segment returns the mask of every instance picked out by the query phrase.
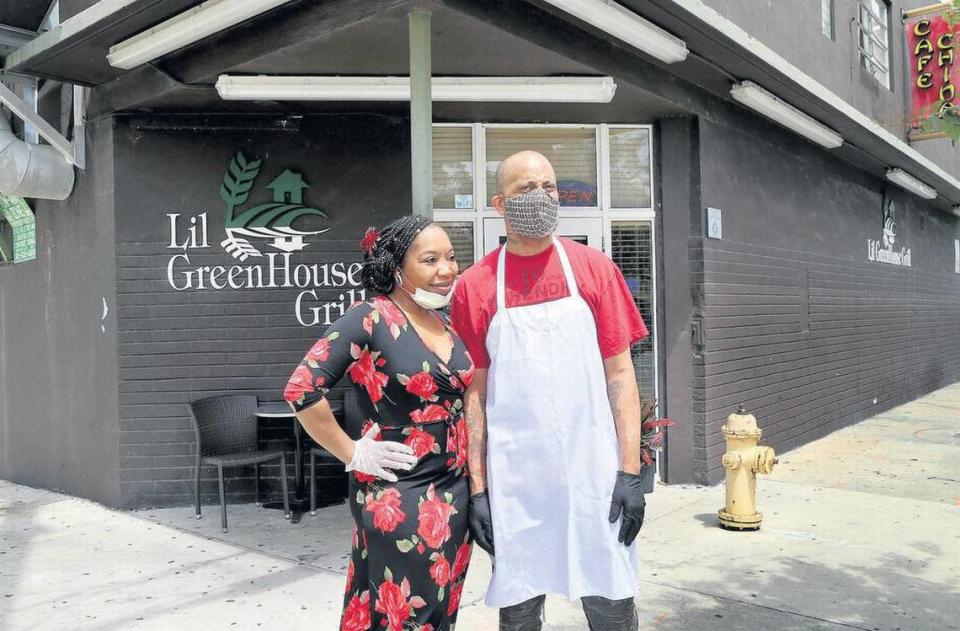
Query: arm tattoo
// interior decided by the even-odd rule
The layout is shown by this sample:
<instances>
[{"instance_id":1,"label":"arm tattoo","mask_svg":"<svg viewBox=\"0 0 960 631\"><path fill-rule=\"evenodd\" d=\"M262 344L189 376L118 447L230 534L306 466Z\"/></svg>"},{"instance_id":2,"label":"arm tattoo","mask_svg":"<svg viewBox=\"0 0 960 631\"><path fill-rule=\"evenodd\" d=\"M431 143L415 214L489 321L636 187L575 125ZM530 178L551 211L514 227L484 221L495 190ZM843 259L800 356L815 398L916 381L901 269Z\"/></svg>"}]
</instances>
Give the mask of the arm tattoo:
<instances>
[{"instance_id":1,"label":"arm tattoo","mask_svg":"<svg viewBox=\"0 0 960 631\"><path fill-rule=\"evenodd\" d=\"M486 483L486 417L485 413L486 399L484 393L468 399L465 412L468 431L468 469L471 481L471 492L478 492L484 488Z\"/></svg>"},{"instance_id":2,"label":"arm tattoo","mask_svg":"<svg viewBox=\"0 0 960 631\"><path fill-rule=\"evenodd\" d=\"M641 467L640 456L640 420L639 393L633 376L626 376L614 375L607 383L607 390L621 454L621 468L631 473L638 473Z\"/></svg>"},{"instance_id":3,"label":"arm tattoo","mask_svg":"<svg viewBox=\"0 0 960 631\"><path fill-rule=\"evenodd\" d=\"M624 383L620 380L613 380L607 383L607 390L609 402L615 423L620 424L622 415L620 398L624 388Z\"/></svg>"}]
</instances>

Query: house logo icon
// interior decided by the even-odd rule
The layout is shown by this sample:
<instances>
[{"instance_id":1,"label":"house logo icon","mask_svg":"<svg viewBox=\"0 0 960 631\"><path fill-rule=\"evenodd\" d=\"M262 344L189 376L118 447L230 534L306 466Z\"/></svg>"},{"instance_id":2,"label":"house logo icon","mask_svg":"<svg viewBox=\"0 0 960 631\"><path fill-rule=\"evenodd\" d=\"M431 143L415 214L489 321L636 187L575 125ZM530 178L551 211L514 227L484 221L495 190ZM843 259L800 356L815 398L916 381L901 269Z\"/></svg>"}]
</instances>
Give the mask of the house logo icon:
<instances>
[{"instance_id":1,"label":"house logo icon","mask_svg":"<svg viewBox=\"0 0 960 631\"><path fill-rule=\"evenodd\" d=\"M893 199L888 198L884 200L883 215L883 228L882 239L884 247L888 248L892 248L895 242L897 228L896 221L896 211Z\"/></svg>"},{"instance_id":2,"label":"house logo icon","mask_svg":"<svg viewBox=\"0 0 960 631\"><path fill-rule=\"evenodd\" d=\"M264 187L272 193L272 201L261 203L249 208L244 208L262 166L262 159L249 160L239 151L229 164L218 194L226 206L225 238L220 245L235 258L243 261L251 257L263 257L262 253L249 239L266 239L270 241L264 245L286 252L302 251L308 244L303 238L324 233L332 228L310 231L299 230L292 227L293 222L303 217L311 216L330 219L323 210L304 205L304 190L310 188L301 175L287 169Z\"/></svg>"},{"instance_id":3,"label":"house logo icon","mask_svg":"<svg viewBox=\"0 0 960 631\"><path fill-rule=\"evenodd\" d=\"M884 263L904 267L912 267L912 249L901 245L895 249L898 229L897 213L894 200L884 193L882 204L883 218L882 234L880 239L867 238L867 260L873 262Z\"/></svg>"}]
</instances>

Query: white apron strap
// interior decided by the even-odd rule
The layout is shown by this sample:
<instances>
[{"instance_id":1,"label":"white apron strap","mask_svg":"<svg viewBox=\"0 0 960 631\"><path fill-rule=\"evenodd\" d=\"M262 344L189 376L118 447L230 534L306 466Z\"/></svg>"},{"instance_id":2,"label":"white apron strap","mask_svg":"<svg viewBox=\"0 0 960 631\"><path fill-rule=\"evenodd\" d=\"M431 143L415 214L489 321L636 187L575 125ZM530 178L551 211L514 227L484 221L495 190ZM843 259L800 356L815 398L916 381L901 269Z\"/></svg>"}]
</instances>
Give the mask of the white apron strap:
<instances>
[{"instance_id":1,"label":"white apron strap","mask_svg":"<svg viewBox=\"0 0 960 631\"><path fill-rule=\"evenodd\" d=\"M497 311L502 313L506 310L505 301L505 265L506 245L501 246L498 258L497 275Z\"/></svg>"},{"instance_id":2,"label":"white apron strap","mask_svg":"<svg viewBox=\"0 0 960 631\"><path fill-rule=\"evenodd\" d=\"M571 297L579 297L579 292L575 277L573 273L572 268L564 248L558 239L554 236L554 245L558 253L561 262L569 292Z\"/></svg>"}]
</instances>

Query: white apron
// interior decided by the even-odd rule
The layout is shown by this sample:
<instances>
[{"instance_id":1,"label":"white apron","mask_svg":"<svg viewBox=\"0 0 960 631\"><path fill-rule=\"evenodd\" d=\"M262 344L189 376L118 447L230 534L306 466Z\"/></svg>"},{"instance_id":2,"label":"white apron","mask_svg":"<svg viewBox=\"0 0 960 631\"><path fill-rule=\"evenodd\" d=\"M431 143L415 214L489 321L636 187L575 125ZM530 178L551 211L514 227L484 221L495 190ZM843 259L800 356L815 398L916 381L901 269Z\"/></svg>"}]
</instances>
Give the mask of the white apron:
<instances>
[{"instance_id":1,"label":"white apron","mask_svg":"<svg viewBox=\"0 0 960 631\"><path fill-rule=\"evenodd\" d=\"M573 599L591 594L617 600L634 596L638 587L632 550L617 542L620 523L609 524L608 515L619 464L619 450L593 314L581 296L562 243L554 240L571 296L550 302L507 308L505 298L505 246L500 249L497 273L497 308L485 341L491 361L488 373L487 416L487 480L493 523L495 556L493 576L486 597L488 607L511 606L541 594L558 593Z\"/></svg>"}]
</instances>

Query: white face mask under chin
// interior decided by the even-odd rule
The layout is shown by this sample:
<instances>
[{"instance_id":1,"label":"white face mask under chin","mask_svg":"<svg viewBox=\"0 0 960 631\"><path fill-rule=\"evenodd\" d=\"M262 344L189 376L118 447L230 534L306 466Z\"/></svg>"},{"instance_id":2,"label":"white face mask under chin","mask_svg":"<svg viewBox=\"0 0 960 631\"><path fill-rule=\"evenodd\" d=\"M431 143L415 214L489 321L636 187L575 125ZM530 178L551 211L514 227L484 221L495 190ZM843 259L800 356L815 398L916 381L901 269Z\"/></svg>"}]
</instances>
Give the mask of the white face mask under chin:
<instances>
[{"instance_id":1,"label":"white face mask under chin","mask_svg":"<svg viewBox=\"0 0 960 631\"><path fill-rule=\"evenodd\" d=\"M431 310L435 310L444 308L451 302L457 281L456 278L449 292L445 295L428 291L418 287L412 294L403 287L402 282L402 273L398 271L397 278L397 286L411 297L414 302L423 308Z\"/></svg>"}]
</instances>

